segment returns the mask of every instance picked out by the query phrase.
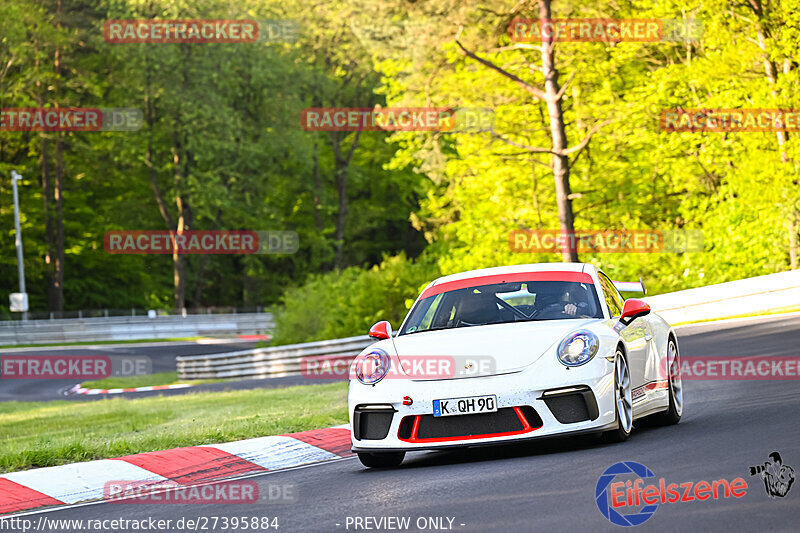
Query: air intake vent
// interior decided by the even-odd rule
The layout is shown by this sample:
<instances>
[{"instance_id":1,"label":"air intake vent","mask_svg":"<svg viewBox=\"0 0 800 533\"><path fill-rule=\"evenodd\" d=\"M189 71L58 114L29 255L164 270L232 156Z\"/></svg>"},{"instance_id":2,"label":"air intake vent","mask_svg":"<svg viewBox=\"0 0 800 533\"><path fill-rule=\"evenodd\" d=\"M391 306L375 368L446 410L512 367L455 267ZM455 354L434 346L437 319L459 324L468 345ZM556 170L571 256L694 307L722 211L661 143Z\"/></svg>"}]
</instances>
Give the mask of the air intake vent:
<instances>
[{"instance_id":1,"label":"air intake vent","mask_svg":"<svg viewBox=\"0 0 800 533\"><path fill-rule=\"evenodd\" d=\"M360 406L356 407L354 411L353 424L354 435L357 440L380 440L385 439L388 434L392 421L395 410L390 406Z\"/></svg>"},{"instance_id":2,"label":"air intake vent","mask_svg":"<svg viewBox=\"0 0 800 533\"><path fill-rule=\"evenodd\" d=\"M563 392L557 390L545 392L542 398L557 421L563 424L574 423L591 420L595 420L599 415L597 404L593 392L587 387L565 389Z\"/></svg>"}]
</instances>

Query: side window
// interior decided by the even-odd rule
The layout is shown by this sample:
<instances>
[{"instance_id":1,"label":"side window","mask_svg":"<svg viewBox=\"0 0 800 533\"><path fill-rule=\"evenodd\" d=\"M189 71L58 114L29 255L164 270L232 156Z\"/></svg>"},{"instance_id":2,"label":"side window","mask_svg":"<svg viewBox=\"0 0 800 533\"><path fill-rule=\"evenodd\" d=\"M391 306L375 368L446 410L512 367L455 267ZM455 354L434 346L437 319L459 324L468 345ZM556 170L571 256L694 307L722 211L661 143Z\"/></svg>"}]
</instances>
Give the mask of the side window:
<instances>
[{"instance_id":1,"label":"side window","mask_svg":"<svg viewBox=\"0 0 800 533\"><path fill-rule=\"evenodd\" d=\"M602 287L605 299L613 318L621 315L623 304L622 299L612 282L606 275L601 272L600 271L599 276L600 283Z\"/></svg>"},{"instance_id":2,"label":"side window","mask_svg":"<svg viewBox=\"0 0 800 533\"><path fill-rule=\"evenodd\" d=\"M418 329L422 330L426 330L430 329L433 319L435 315L444 296L444 293L434 296L432 301L425 313L421 319L420 322L414 330Z\"/></svg>"}]
</instances>

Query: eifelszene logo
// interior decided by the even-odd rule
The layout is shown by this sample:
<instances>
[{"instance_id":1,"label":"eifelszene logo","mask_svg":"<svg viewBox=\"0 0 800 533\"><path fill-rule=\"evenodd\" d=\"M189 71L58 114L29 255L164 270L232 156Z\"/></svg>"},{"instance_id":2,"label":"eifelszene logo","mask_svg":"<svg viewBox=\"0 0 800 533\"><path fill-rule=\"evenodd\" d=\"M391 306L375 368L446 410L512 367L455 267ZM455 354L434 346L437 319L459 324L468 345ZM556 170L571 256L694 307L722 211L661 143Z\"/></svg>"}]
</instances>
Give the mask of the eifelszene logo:
<instances>
[{"instance_id":1,"label":"eifelszene logo","mask_svg":"<svg viewBox=\"0 0 800 533\"><path fill-rule=\"evenodd\" d=\"M669 483L662 477L654 484L645 485L644 478L655 478L654 472L642 464L631 461L615 463L603 472L596 485L595 497L598 508L603 516L616 525L625 526L633 526L642 524L652 516L661 504L670 503L680 503L733 497L738 499L745 495L748 487L746 482L741 476L729 481L723 478L711 482L703 480L697 482ZM622 478L618 481L614 481L618 477Z\"/></svg>"},{"instance_id":2,"label":"eifelszene logo","mask_svg":"<svg viewBox=\"0 0 800 533\"><path fill-rule=\"evenodd\" d=\"M780 453L776 451L769 455L770 460L760 465L750 467L750 476L754 476L758 475L763 479L766 492L770 498L780 497L784 498L790 489L795 478L793 467L782 464Z\"/></svg>"}]
</instances>

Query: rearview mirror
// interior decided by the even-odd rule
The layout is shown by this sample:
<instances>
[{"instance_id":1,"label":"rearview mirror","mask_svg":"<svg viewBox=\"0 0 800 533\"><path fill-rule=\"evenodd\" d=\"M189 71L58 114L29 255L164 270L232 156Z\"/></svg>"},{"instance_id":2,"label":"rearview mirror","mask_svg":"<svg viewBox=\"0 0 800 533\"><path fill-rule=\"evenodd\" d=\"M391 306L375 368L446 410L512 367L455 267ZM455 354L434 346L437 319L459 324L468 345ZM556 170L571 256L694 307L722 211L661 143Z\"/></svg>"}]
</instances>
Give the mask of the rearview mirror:
<instances>
[{"instance_id":1,"label":"rearview mirror","mask_svg":"<svg viewBox=\"0 0 800 533\"><path fill-rule=\"evenodd\" d=\"M498 284L499 286L497 293L516 292L520 291L522 287L522 282L507 282L505 283Z\"/></svg>"},{"instance_id":2,"label":"rearview mirror","mask_svg":"<svg viewBox=\"0 0 800 533\"><path fill-rule=\"evenodd\" d=\"M387 339L391 338L392 332L391 324L387 321L380 321L373 325L370 329L368 335L371 337L378 339Z\"/></svg>"},{"instance_id":3,"label":"rearview mirror","mask_svg":"<svg viewBox=\"0 0 800 533\"><path fill-rule=\"evenodd\" d=\"M620 320L625 325L627 325L637 318L649 314L651 310L650 305L643 301L643 300L631 298L632 299L625 300Z\"/></svg>"}]
</instances>

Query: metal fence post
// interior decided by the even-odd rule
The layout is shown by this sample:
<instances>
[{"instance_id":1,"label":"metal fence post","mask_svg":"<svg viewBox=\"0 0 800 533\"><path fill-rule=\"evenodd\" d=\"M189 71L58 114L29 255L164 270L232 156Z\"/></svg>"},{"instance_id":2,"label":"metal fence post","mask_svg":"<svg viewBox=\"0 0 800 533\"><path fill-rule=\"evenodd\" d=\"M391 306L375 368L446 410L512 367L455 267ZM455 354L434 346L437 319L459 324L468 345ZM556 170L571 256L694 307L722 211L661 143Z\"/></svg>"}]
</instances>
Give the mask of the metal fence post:
<instances>
[{"instance_id":1,"label":"metal fence post","mask_svg":"<svg viewBox=\"0 0 800 533\"><path fill-rule=\"evenodd\" d=\"M15 236L15 241L18 265L19 285L20 294L26 295L25 274L24 269L23 250L21 234L20 215L17 183L22 177L15 170L11 170L14 208ZM22 312L22 320L26 321L28 317L27 309Z\"/></svg>"}]
</instances>

